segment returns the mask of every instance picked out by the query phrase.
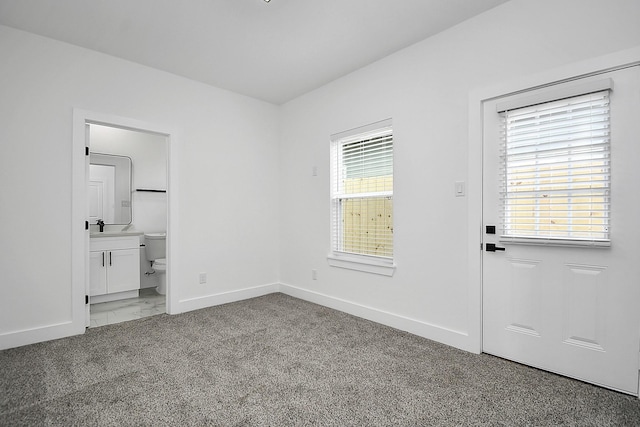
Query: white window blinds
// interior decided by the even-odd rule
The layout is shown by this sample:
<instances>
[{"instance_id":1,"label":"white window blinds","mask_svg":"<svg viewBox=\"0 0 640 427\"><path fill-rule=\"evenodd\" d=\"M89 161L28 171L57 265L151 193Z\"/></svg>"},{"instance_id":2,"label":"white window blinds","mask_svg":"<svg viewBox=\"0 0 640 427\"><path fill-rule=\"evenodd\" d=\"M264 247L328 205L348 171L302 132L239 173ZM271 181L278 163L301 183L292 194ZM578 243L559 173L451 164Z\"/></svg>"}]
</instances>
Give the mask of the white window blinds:
<instances>
[{"instance_id":1,"label":"white window blinds","mask_svg":"<svg viewBox=\"0 0 640 427\"><path fill-rule=\"evenodd\" d=\"M334 252L364 255L387 258L392 258L393 254L393 136L390 124L362 133L341 136L332 139L332 177L331 181L332 215L332 244Z\"/></svg>"},{"instance_id":2,"label":"white window blinds","mask_svg":"<svg viewBox=\"0 0 640 427\"><path fill-rule=\"evenodd\" d=\"M610 222L609 214L610 192L609 90L607 90L503 112L502 124L501 175L502 223L502 240L532 239L561 242L608 242Z\"/></svg>"}]
</instances>

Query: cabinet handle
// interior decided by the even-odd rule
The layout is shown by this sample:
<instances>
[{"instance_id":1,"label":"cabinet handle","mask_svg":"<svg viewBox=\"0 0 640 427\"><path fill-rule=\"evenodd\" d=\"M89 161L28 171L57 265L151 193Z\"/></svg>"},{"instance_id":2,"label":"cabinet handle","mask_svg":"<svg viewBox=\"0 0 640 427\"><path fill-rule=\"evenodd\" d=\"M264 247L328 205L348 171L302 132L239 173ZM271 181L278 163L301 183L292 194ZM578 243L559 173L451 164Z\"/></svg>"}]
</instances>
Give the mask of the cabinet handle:
<instances>
[{"instance_id":1,"label":"cabinet handle","mask_svg":"<svg viewBox=\"0 0 640 427\"><path fill-rule=\"evenodd\" d=\"M105 253L103 250L102 255L102 266L105 267Z\"/></svg>"},{"instance_id":2,"label":"cabinet handle","mask_svg":"<svg viewBox=\"0 0 640 427\"><path fill-rule=\"evenodd\" d=\"M112 252L109 252L109 265L112 266Z\"/></svg>"}]
</instances>

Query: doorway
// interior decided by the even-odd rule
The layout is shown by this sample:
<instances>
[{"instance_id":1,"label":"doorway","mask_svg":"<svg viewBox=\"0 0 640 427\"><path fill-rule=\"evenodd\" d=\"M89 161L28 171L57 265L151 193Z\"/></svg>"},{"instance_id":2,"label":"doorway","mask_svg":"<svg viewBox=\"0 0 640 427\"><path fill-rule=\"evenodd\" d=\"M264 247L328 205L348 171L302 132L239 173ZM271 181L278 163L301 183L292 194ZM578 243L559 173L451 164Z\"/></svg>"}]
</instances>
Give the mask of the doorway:
<instances>
[{"instance_id":1,"label":"doorway","mask_svg":"<svg viewBox=\"0 0 640 427\"><path fill-rule=\"evenodd\" d=\"M640 114L637 97L640 92L640 67L634 66L507 97L499 97L483 102L483 148L482 231L483 235L482 270L482 351L494 355L634 395L638 394L638 367L640 313L637 309L640 293L637 284L640 266L635 258L639 250L640 232L634 224L640 214L640 201L636 183L640 181L636 135L640 133L637 118ZM512 132L506 111L521 111L526 121L516 124L517 130ZM578 107L568 104L582 102L583 98L599 99L585 107ZM583 108L585 120L578 118L578 108ZM526 135L511 136L526 128Z\"/></svg>"},{"instance_id":2,"label":"doorway","mask_svg":"<svg viewBox=\"0 0 640 427\"><path fill-rule=\"evenodd\" d=\"M90 145L88 132L91 125L97 125L118 129L150 134L162 139L162 149L165 154L164 170L166 174L163 206L166 212L166 217L162 228L166 231L166 293L164 307L164 312L172 314L172 298L176 297L175 290L171 285L174 272L172 252L173 237L178 213L177 194L178 171L175 159L176 130L166 126L144 122L129 118L79 109L73 109L72 195L72 223L77 225L72 226L72 321L74 329L80 333L90 326L90 279L91 273L90 264L96 260L90 259L90 228L97 229L95 225L90 225L89 184ZM138 255L135 267L144 273L145 269ZM137 230L142 232L160 230ZM135 201L132 211L136 211ZM131 221L123 220L127 224ZM127 226L120 226L121 230ZM132 260L129 265L134 266Z\"/></svg>"},{"instance_id":3,"label":"doorway","mask_svg":"<svg viewBox=\"0 0 640 427\"><path fill-rule=\"evenodd\" d=\"M165 269L153 268L152 262L148 260L145 235L149 233L167 233L167 159L166 136L155 133L121 128L103 124L89 123L87 133L89 151L89 175L88 186L90 229L90 327L102 326L159 314L166 312ZM103 244L110 239L116 241L125 237L134 240L134 244L128 243L117 251Z\"/></svg>"}]
</instances>

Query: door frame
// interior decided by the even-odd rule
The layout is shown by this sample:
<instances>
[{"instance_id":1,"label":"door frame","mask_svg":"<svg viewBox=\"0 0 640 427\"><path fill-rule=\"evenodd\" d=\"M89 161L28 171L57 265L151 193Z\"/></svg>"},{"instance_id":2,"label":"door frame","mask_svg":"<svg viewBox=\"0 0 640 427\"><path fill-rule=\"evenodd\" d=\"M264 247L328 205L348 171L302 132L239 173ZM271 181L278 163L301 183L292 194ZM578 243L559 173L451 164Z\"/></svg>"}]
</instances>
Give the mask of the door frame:
<instances>
[{"instance_id":1,"label":"door frame","mask_svg":"<svg viewBox=\"0 0 640 427\"><path fill-rule=\"evenodd\" d=\"M167 282L166 310L169 315L177 313L179 297L179 289L175 286L179 262L177 249L179 236L178 230L179 193L178 195L179 134L177 130L169 126L146 122L126 117L74 108L73 113L72 154L72 202L71 225L72 232L71 241L71 274L72 286L71 297L73 329L78 333L84 333L87 313L85 301L89 282L89 231L85 229L85 223L89 218L87 178L88 174L86 155L87 146L85 126L89 124L96 124L136 131L158 134L166 137L167 163Z\"/></svg>"},{"instance_id":2,"label":"door frame","mask_svg":"<svg viewBox=\"0 0 640 427\"><path fill-rule=\"evenodd\" d=\"M640 45L633 48L567 65L540 73L516 78L490 87L479 88L470 92L468 107L468 162L467 166L468 228L468 317L469 321L467 350L478 354L482 352L482 259L484 252L482 248L484 234L483 229L483 128L484 124L483 107L485 102L502 97L545 87L640 64Z\"/></svg>"}]
</instances>

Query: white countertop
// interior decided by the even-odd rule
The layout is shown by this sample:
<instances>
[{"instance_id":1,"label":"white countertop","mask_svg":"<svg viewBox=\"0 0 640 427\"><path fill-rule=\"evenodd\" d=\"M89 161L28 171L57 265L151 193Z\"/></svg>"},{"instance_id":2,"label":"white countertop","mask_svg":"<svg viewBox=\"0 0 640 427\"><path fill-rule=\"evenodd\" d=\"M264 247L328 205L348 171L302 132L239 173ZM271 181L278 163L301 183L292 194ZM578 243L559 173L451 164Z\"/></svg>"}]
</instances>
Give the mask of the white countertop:
<instances>
[{"instance_id":1,"label":"white countertop","mask_svg":"<svg viewBox=\"0 0 640 427\"><path fill-rule=\"evenodd\" d=\"M144 234L143 232L139 231L106 231L104 232L90 232L90 238L115 237L139 236Z\"/></svg>"}]
</instances>

